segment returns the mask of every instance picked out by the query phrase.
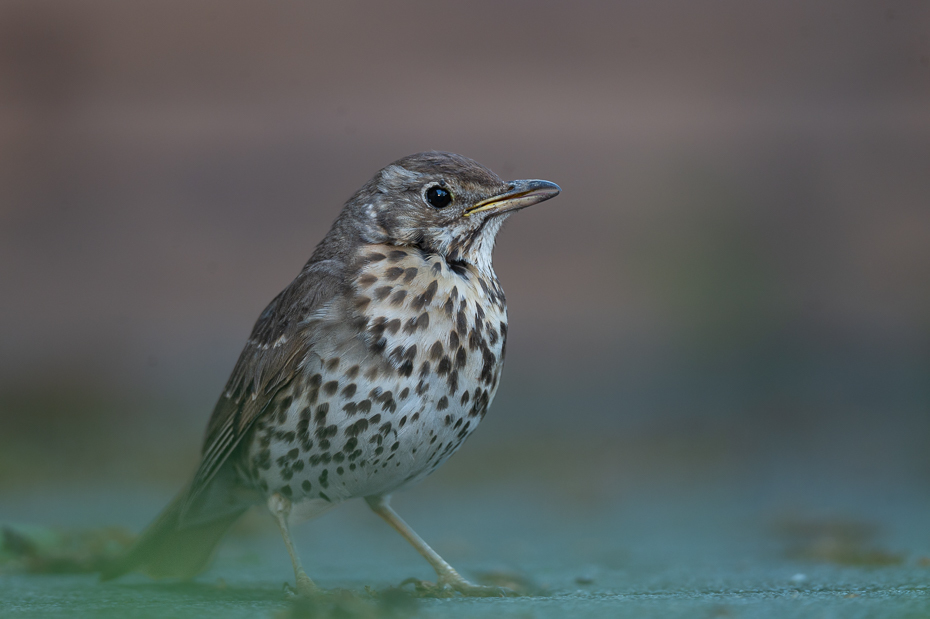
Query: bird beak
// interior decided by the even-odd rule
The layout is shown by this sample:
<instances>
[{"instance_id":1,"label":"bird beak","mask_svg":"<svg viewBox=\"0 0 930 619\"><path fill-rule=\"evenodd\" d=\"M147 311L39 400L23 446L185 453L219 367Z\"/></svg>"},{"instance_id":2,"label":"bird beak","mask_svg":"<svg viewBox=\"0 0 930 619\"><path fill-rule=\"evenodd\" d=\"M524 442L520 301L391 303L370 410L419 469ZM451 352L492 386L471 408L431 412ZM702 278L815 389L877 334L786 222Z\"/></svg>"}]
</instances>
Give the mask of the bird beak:
<instances>
[{"instance_id":1,"label":"bird beak","mask_svg":"<svg viewBox=\"0 0 930 619\"><path fill-rule=\"evenodd\" d=\"M494 215L524 208L557 196L561 190L559 186L551 182L543 180L518 180L510 182L510 187L508 191L478 202L464 212L466 217L476 213L489 211Z\"/></svg>"}]
</instances>

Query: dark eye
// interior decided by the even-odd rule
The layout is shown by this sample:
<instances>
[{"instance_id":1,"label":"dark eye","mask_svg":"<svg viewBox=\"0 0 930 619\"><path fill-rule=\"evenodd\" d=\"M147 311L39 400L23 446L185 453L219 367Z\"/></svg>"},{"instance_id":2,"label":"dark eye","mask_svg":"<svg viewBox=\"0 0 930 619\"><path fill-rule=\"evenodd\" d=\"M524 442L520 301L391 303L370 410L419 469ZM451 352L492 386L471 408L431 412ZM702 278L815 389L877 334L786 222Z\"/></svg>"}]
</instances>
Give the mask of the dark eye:
<instances>
[{"instance_id":1,"label":"dark eye","mask_svg":"<svg viewBox=\"0 0 930 619\"><path fill-rule=\"evenodd\" d=\"M426 197L428 202L432 207L441 209L446 207L452 203L452 197L450 192L437 185L429 188L426 193Z\"/></svg>"}]
</instances>

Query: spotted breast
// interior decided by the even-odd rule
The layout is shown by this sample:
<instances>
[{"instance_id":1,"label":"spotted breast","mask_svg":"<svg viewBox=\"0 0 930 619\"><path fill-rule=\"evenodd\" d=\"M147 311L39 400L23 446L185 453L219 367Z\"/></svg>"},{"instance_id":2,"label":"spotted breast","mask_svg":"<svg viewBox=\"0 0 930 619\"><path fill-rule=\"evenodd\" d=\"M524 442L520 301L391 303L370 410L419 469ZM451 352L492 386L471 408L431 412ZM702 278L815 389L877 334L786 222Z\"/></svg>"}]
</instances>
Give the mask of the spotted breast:
<instances>
[{"instance_id":1,"label":"spotted breast","mask_svg":"<svg viewBox=\"0 0 930 619\"><path fill-rule=\"evenodd\" d=\"M447 263L443 256L376 244L360 252L353 290L346 303L327 307L307 321L315 332L325 331L326 337L316 339L315 354L304 362L300 379L277 395L269 413L258 422L248 448L246 478L266 492L277 492L293 500L296 518L309 518L342 501L359 496L376 495L423 479L455 452L483 418L497 390L505 348L507 317L503 292L496 278L465 263Z\"/></svg>"}]
</instances>

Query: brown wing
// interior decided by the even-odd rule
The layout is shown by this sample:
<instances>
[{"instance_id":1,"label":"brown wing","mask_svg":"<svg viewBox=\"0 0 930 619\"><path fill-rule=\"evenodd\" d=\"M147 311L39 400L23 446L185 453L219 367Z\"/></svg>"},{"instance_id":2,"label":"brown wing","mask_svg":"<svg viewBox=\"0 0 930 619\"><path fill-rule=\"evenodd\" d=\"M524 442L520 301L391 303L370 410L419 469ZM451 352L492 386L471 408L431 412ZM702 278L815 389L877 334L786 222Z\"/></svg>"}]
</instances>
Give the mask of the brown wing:
<instances>
[{"instance_id":1,"label":"brown wing","mask_svg":"<svg viewBox=\"0 0 930 619\"><path fill-rule=\"evenodd\" d=\"M293 380L302 362L313 353L312 318L319 309L334 299L342 290L341 278L334 261L324 261L307 267L295 280L268 305L257 321L226 386L215 407L208 425L202 451L202 459L191 485L182 513L189 508L214 476L278 392Z\"/></svg>"}]
</instances>

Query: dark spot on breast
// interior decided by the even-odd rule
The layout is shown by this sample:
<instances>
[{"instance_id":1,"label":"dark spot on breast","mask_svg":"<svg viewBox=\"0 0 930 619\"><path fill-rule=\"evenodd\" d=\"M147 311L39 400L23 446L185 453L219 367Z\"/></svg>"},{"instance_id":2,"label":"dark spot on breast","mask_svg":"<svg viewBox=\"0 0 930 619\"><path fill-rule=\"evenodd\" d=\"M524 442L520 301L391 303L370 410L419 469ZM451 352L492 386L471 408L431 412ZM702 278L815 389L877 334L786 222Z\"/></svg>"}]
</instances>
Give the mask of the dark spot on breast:
<instances>
[{"instance_id":1,"label":"dark spot on breast","mask_svg":"<svg viewBox=\"0 0 930 619\"><path fill-rule=\"evenodd\" d=\"M312 486L311 482L308 480L304 480L301 485L302 489L306 492L308 492L311 490Z\"/></svg>"},{"instance_id":2,"label":"dark spot on breast","mask_svg":"<svg viewBox=\"0 0 930 619\"><path fill-rule=\"evenodd\" d=\"M350 380L354 379L359 375L360 365L354 365L346 371L346 377Z\"/></svg>"},{"instance_id":3,"label":"dark spot on breast","mask_svg":"<svg viewBox=\"0 0 930 619\"><path fill-rule=\"evenodd\" d=\"M392 267L385 272L385 276L389 281L393 281L400 277L404 273L404 269L400 267Z\"/></svg>"},{"instance_id":4,"label":"dark spot on breast","mask_svg":"<svg viewBox=\"0 0 930 619\"><path fill-rule=\"evenodd\" d=\"M454 370L449 374L448 380L449 394L454 395L458 388L458 370Z\"/></svg>"},{"instance_id":5,"label":"dark spot on breast","mask_svg":"<svg viewBox=\"0 0 930 619\"><path fill-rule=\"evenodd\" d=\"M378 413L373 415L369 418L369 422L372 424L376 424L380 422L381 420L381 414Z\"/></svg>"},{"instance_id":6,"label":"dark spot on breast","mask_svg":"<svg viewBox=\"0 0 930 619\"><path fill-rule=\"evenodd\" d=\"M375 289L372 294L375 300L380 301L384 299L390 294L394 287L385 285L387 286L382 286Z\"/></svg>"},{"instance_id":7,"label":"dark spot on breast","mask_svg":"<svg viewBox=\"0 0 930 619\"><path fill-rule=\"evenodd\" d=\"M464 367L467 359L467 354L464 347L460 346L456 353L456 367L459 368Z\"/></svg>"},{"instance_id":8,"label":"dark spot on breast","mask_svg":"<svg viewBox=\"0 0 930 619\"><path fill-rule=\"evenodd\" d=\"M498 340L498 334L496 330L488 326L488 338L491 345L495 345Z\"/></svg>"},{"instance_id":9,"label":"dark spot on breast","mask_svg":"<svg viewBox=\"0 0 930 619\"><path fill-rule=\"evenodd\" d=\"M321 498L327 501L328 502L332 502L331 500L324 492L320 491L318 494L320 498Z\"/></svg>"},{"instance_id":10,"label":"dark spot on breast","mask_svg":"<svg viewBox=\"0 0 930 619\"><path fill-rule=\"evenodd\" d=\"M470 350L477 350L480 346L481 343L480 338L476 330L471 330L469 334L468 341L468 345Z\"/></svg>"},{"instance_id":11,"label":"dark spot on breast","mask_svg":"<svg viewBox=\"0 0 930 619\"><path fill-rule=\"evenodd\" d=\"M413 372L413 364L410 360L405 360L398 369L399 374L404 377L410 377Z\"/></svg>"},{"instance_id":12,"label":"dark spot on breast","mask_svg":"<svg viewBox=\"0 0 930 619\"><path fill-rule=\"evenodd\" d=\"M338 466L340 467L337 467L336 471L338 475L343 475L344 471L344 469L342 466Z\"/></svg>"},{"instance_id":13,"label":"dark spot on breast","mask_svg":"<svg viewBox=\"0 0 930 619\"><path fill-rule=\"evenodd\" d=\"M386 325L385 324L387 319L383 316L380 316L372 320L368 328L369 333L376 338L381 337L386 329Z\"/></svg>"},{"instance_id":14,"label":"dark spot on breast","mask_svg":"<svg viewBox=\"0 0 930 619\"><path fill-rule=\"evenodd\" d=\"M432 360L438 360L442 357L444 349L441 340L436 340L429 350L429 358Z\"/></svg>"},{"instance_id":15,"label":"dark spot on breast","mask_svg":"<svg viewBox=\"0 0 930 619\"><path fill-rule=\"evenodd\" d=\"M367 399L358 402L358 411L361 413L368 413L371 409L371 400Z\"/></svg>"},{"instance_id":16,"label":"dark spot on breast","mask_svg":"<svg viewBox=\"0 0 930 619\"><path fill-rule=\"evenodd\" d=\"M452 415L446 415L444 418L444 424L447 426L451 425L453 419Z\"/></svg>"},{"instance_id":17,"label":"dark spot on breast","mask_svg":"<svg viewBox=\"0 0 930 619\"><path fill-rule=\"evenodd\" d=\"M332 424L327 426L318 428L315 433L315 436L319 439L327 439L336 435L338 428L335 424Z\"/></svg>"},{"instance_id":18,"label":"dark spot on breast","mask_svg":"<svg viewBox=\"0 0 930 619\"><path fill-rule=\"evenodd\" d=\"M456 331L452 330L449 336L449 350L456 350L459 346L460 340L458 335Z\"/></svg>"},{"instance_id":19,"label":"dark spot on breast","mask_svg":"<svg viewBox=\"0 0 930 619\"><path fill-rule=\"evenodd\" d=\"M424 293L426 303L431 303L438 289L438 281L434 279L427 287Z\"/></svg>"},{"instance_id":20,"label":"dark spot on breast","mask_svg":"<svg viewBox=\"0 0 930 619\"><path fill-rule=\"evenodd\" d=\"M404 283L409 284L416 276L418 272L418 269L414 267L410 267L404 270L404 276L404 280L403 278Z\"/></svg>"},{"instance_id":21,"label":"dark spot on breast","mask_svg":"<svg viewBox=\"0 0 930 619\"><path fill-rule=\"evenodd\" d=\"M467 318L464 310L460 309L456 316L456 330L461 337L465 337L467 333Z\"/></svg>"},{"instance_id":22,"label":"dark spot on breast","mask_svg":"<svg viewBox=\"0 0 930 619\"><path fill-rule=\"evenodd\" d=\"M451 316L454 310L454 303L453 298L449 297L444 304L443 309L446 315Z\"/></svg>"},{"instance_id":23,"label":"dark spot on breast","mask_svg":"<svg viewBox=\"0 0 930 619\"><path fill-rule=\"evenodd\" d=\"M438 365L436 371L439 376L444 376L450 372L452 364L448 356L443 356Z\"/></svg>"},{"instance_id":24,"label":"dark spot on breast","mask_svg":"<svg viewBox=\"0 0 930 619\"><path fill-rule=\"evenodd\" d=\"M413 318L408 319L404 327L404 333L410 335L416 331L416 317L411 317Z\"/></svg>"},{"instance_id":25,"label":"dark spot on breast","mask_svg":"<svg viewBox=\"0 0 930 619\"><path fill-rule=\"evenodd\" d=\"M358 278L358 283L363 286L369 286L377 281L377 277L371 274L367 273Z\"/></svg>"},{"instance_id":26,"label":"dark spot on breast","mask_svg":"<svg viewBox=\"0 0 930 619\"><path fill-rule=\"evenodd\" d=\"M420 379L425 378L429 375L430 371L430 365L429 361L424 361L419 372Z\"/></svg>"},{"instance_id":27,"label":"dark spot on breast","mask_svg":"<svg viewBox=\"0 0 930 619\"><path fill-rule=\"evenodd\" d=\"M399 397L401 400L405 399L409 396L410 388L406 387L400 392Z\"/></svg>"},{"instance_id":28,"label":"dark spot on breast","mask_svg":"<svg viewBox=\"0 0 930 619\"><path fill-rule=\"evenodd\" d=\"M402 417L399 422L399 427L402 428L403 428L407 421L407 417L406 415Z\"/></svg>"},{"instance_id":29,"label":"dark spot on breast","mask_svg":"<svg viewBox=\"0 0 930 619\"><path fill-rule=\"evenodd\" d=\"M322 425L325 423L327 415L329 408L329 403L321 403L317 408L314 417L315 423L318 425Z\"/></svg>"},{"instance_id":30,"label":"dark spot on breast","mask_svg":"<svg viewBox=\"0 0 930 619\"><path fill-rule=\"evenodd\" d=\"M398 441L391 445L391 451L396 451L399 447L400 444L399 441Z\"/></svg>"},{"instance_id":31,"label":"dark spot on breast","mask_svg":"<svg viewBox=\"0 0 930 619\"><path fill-rule=\"evenodd\" d=\"M377 252L373 252L368 254L367 258L369 262L378 262L385 259L385 255Z\"/></svg>"},{"instance_id":32,"label":"dark spot on breast","mask_svg":"<svg viewBox=\"0 0 930 619\"><path fill-rule=\"evenodd\" d=\"M303 460L297 460L291 464L292 467L294 471L298 472L302 471L304 467L304 463Z\"/></svg>"},{"instance_id":33,"label":"dark spot on breast","mask_svg":"<svg viewBox=\"0 0 930 619\"><path fill-rule=\"evenodd\" d=\"M291 488L290 485L283 485L278 491L278 493L288 498L290 498L291 497L293 493Z\"/></svg>"},{"instance_id":34,"label":"dark spot on breast","mask_svg":"<svg viewBox=\"0 0 930 619\"><path fill-rule=\"evenodd\" d=\"M461 277L467 278L468 274L468 269L466 264L461 261L455 260L453 261L448 261L448 265L450 269L455 273Z\"/></svg>"},{"instance_id":35,"label":"dark spot on breast","mask_svg":"<svg viewBox=\"0 0 930 619\"><path fill-rule=\"evenodd\" d=\"M374 342L371 346L372 351L376 353L383 352L386 347L387 343L386 338L382 337Z\"/></svg>"},{"instance_id":36,"label":"dark spot on breast","mask_svg":"<svg viewBox=\"0 0 930 619\"><path fill-rule=\"evenodd\" d=\"M432 264L431 270L433 275L437 275L441 273L442 268L441 264L442 265L441 261L437 261Z\"/></svg>"},{"instance_id":37,"label":"dark spot on breast","mask_svg":"<svg viewBox=\"0 0 930 619\"><path fill-rule=\"evenodd\" d=\"M396 334L400 328L401 324L401 320L396 318L391 320L386 323L386 327L389 333Z\"/></svg>"},{"instance_id":38,"label":"dark spot on breast","mask_svg":"<svg viewBox=\"0 0 930 619\"><path fill-rule=\"evenodd\" d=\"M329 484L328 477L328 469L323 469L322 473L318 476L318 481L323 488L328 488Z\"/></svg>"},{"instance_id":39,"label":"dark spot on breast","mask_svg":"<svg viewBox=\"0 0 930 619\"><path fill-rule=\"evenodd\" d=\"M357 387L355 383L351 383L344 388L341 393L342 397L347 399L352 397L356 392Z\"/></svg>"},{"instance_id":40,"label":"dark spot on breast","mask_svg":"<svg viewBox=\"0 0 930 619\"><path fill-rule=\"evenodd\" d=\"M421 379L418 383L415 392L418 395L423 395L429 387L429 383Z\"/></svg>"},{"instance_id":41,"label":"dark spot on breast","mask_svg":"<svg viewBox=\"0 0 930 619\"><path fill-rule=\"evenodd\" d=\"M337 391L338 387L338 381L329 381L323 384L322 390L325 395L332 396Z\"/></svg>"},{"instance_id":42,"label":"dark spot on breast","mask_svg":"<svg viewBox=\"0 0 930 619\"><path fill-rule=\"evenodd\" d=\"M392 296L390 302L392 305L397 306L401 305L407 294L407 290L403 289L397 289Z\"/></svg>"},{"instance_id":43,"label":"dark spot on breast","mask_svg":"<svg viewBox=\"0 0 930 619\"><path fill-rule=\"evenodd\" d=\"M448 398L444 395L437 403L437 410L441 411L446 409L447 407L448 409Z\"/></svg>"},{"instance_id":44,"label":"dark spot on breast","mask_svg":"<svg viewBox=\"0 0 930 619\"><path fill-rule=\"evenodd\" d=\"M492 380L493 372L496 366L496 359L494 354L486 347L483 350L483 364L481 376L481 381L488 383Z\"/></svg>"},{"instance_id":45,"label":"dark spot on breast","mask_svg":"<svg viewBox=\"0 0 930 619\"><path fill-rule=\"evenodd\" d=\"M360 312L364 311L366 307L370 304L371 300L368 296L357 296L354 300L354 305L356 310Z\"/></svg>"},{"instance_id":46,"label":"dark spot on breast","mask_svg":"<svg viewBox=\"0 0 930 619\"><path fill-rule=\"evenodd\" d=\"M464 391L461 397L460 404L464 406L469 401L470 397L470 394L468 390Z\"/></svg>"},{"instance_id":47,"label":"dark spot on breast","mask_svg":"<svg viewBox=\"0 0 930 619\"><path fill-rule=\"evenodd\" d=\"M391 430L392 426L391 422L386 422L378 429L381 434L386 436Z\"/></svg>"},{"instance_id":48,"label":"dark spot on breast","mask_svg":"<svg viewBox=\"0 0 930 619\"><path fill-rule=\"evenodd\" d=\"M368 419L362 418L346 427L344 432L346 436L352 437L357 436L363 432L368 428L369 424Z\"/></svg>"},{"instance_id":49,"label":"dark spot on breast","mask_svg":"<svg viewBox=\"0 0 930 619\"><path fill-rule=\"evenodd\" d=\"M298 458L299 454L300 453L298 448L294 448L290 450L289 450L286 455L288 459L293 460L297 458Z\"/></svg>"},{"instance_id":50,"label":"dark spot on breast","mask_svg":"<svg viewBox=\"0 0 930 619\"><path fill-rule=\"evenodd\" d=\"M392 250L388 255L388 260L392 262L397 262L403 259L408 255L406 251L400 250Z\"/></svg>"}]
</instances>

